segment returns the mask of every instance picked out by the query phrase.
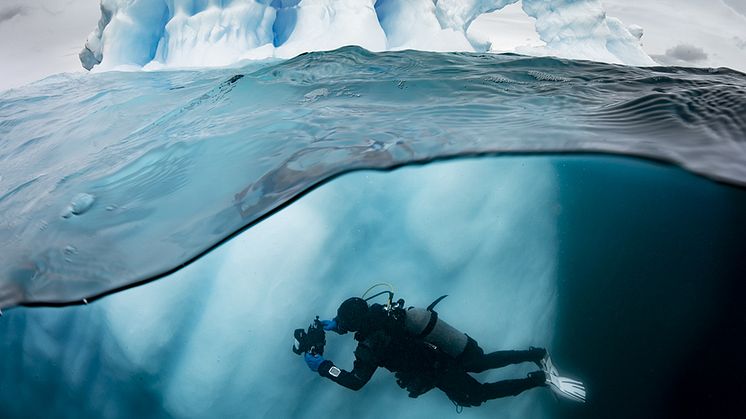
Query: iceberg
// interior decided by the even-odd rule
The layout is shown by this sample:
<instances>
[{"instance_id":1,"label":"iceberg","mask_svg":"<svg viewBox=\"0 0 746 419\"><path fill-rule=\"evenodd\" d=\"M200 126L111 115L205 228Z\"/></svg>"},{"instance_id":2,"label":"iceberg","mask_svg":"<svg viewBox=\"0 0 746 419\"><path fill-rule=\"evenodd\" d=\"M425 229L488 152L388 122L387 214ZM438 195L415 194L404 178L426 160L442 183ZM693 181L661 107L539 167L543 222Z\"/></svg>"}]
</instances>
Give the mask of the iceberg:
<instances>
[{"instance_id":1,"label":"iceberg","mask_svg":"<svg viewBox=\"0 0 746 419\"><path fill-rule=\"evenodd\" d=\"M555 57L489 53L488 39L469 30L480 16L514 4L506 1L355 1L331 0L217 1L104 0L101 20L80 56L84 65L107 71L55 76L0 95L0 309L0 416L11 418L381 417L432 418L452 414L455 406L437 390L411 401L387 372L381 371L358 393L321 380L291 350L293 329L306 326L316 315L330 318L341 301L380 281L392 282L409 305L424 306L440 294L451 295L437 307L444 319L478 340L486 350L548 346L556 362L589 385L586 406L560 404L544 388L463 411L465 417L515 418L686 417L695 411L726 418L742 404L741 373L728 360L739 359L746 335L743 322L743 238L746 234L746 75L729 69L647 68ZM543 44L526 52L630 64L647 62L638 47L642 31L610 18L596 1L522 2L521 9L534 18ZM354 343L349 336L329 336L326 356L349 370ZM520 365L479 375L480 382L525 376L534 365ZM713 397L703 397L694 383L706 383Z\"/></svg>"},{"instance_id":2,"label":"iceberg","mask_svg":"<svg viewBox=\"0 0 746 419\"><path fill-rule=\"evenodd\" d=\"M228 1L146 0L101 0L101 20L88 38L80 56L81 62L86 69L99 69L213 67L229 65L249 59L290 58L306 52L332 50L351 44L373 51L412 49L435 51L487 52L491 46L468 32L470 25L483 14L497 11L519 0L234 0ZM625 27L618 19L607 17L600 0L523 0L522 6L527 15L536 19L536 30L545 46L520 48L522 53L635 65L655 65L654 61L641 49L638 29Z\"/></svg>"}]
</instances>

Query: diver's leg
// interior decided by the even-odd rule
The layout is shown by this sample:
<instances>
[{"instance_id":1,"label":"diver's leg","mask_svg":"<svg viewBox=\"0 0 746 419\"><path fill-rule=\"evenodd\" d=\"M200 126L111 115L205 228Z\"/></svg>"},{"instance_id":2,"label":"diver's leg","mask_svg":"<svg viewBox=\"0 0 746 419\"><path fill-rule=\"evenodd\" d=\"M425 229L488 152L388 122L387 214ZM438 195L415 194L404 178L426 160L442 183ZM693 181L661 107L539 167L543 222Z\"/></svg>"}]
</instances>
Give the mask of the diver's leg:
<instances>
[{"instance_id":1,"label":"diver's leg","mask_svg":"<svg viewBox=\"0 0 746 419\"><path fill-rule=\"evenodd\" d=\"M528 350L515 350L497 351L486 354L473 338L469 337L466 347L463 353L458 359L466 371L478 373L491 369L503 367L511 364L515 364L525 362L534 362L538 364L541 359L546 355L546 350L542 348L531 348Z\"/></svg>"},{"instance_id":2,"label":"diver's leg","mask_svg":"<svg viewBox=\"0 0 746 419\"><path fill-rule=\"evenodd\" d=\"M452 402L461 407L471 407L478 406L486 400L485 395L485 389L484 385L462 370L455 368L449 370L439 377L436 386L446 394Z\"/></svg>"},{"instance_id":3,"label":"diver's leg","mask_svg":"<svg viewBox=\"0 0 746 419\"><path fill-rule=\"evenodd\" d=\"M482 385L484 401L509 396L515 396L529 389L546 385L545 382L546 381L544 373L541 371L537 371L529 374L528 378L504 380L492 383L486 383Z\"/></svg>"},{"instance_id":4,"label":"diver's leg","mask_svg":"<svg viewBox=\"0 0 746 419\"><path fill-rule=\"evenodd\" d=\"M438 388L445 392L452 401L459 406L468 407L478 406L486 401L498 398L510 396L515 396L529 389L546 385L545 383L546 379L543 371L531 372L527 378L506 380L492 383L481 384L467 373L462 371L449 371L446 375L442 376L437 385Z\"/></svg>"},{"instance_id":5,"label":"diver's leg","mask_svg":"<svg viewBox=\"0 0 746 419\"><path fill-rule=\"evenodd\" d=\"M481 372L488 369L504 367L505 365L516 364L526 362L534 362L538 364L539 361L544 358L547 351L537 348L526 350L514 350L498 351L483 355L480 361L476 364L483 369L474 372Z\"/></svg>"}]
</instances>

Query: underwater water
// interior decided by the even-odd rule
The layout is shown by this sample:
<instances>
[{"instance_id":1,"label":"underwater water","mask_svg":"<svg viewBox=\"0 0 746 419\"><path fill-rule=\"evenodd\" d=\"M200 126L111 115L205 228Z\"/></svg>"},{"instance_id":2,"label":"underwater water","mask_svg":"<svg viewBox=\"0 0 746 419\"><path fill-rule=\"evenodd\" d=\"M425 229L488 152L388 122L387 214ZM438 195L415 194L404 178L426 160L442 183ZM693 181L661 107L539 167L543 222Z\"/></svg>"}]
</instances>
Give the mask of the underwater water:
<instances>
[{"instance_id":1,"label":"underwater water","mask_svg":"<svg viewBox=\"0 0 746 419\"><path fill-rule=\"evenodd\" d=\"M550 418L591 418L739 416L741 367L734 362L744 342L742 237L746 230L746 191L700 178L673 167L628 158L588 156L545 156L462 159L387 172L356 172L329 182L182 270L160 280L118 293L84 306L12 309L0 319L2 380L0 407L4 417L363 417L449 417L457 415L452 403L437 390L412 400L395 383L393 374L381 369L363 390L352 392L309 371L302 359L291 352L292 329L306 325L314 316L331 317L340 301L384 279L395 285L397 296L422 307L441 294L450 294L439 306L440 316L477 339L484 348L504 349L548 346L563 372L584 379L589 391L585 406L555 399L547 389L538 389L464 410L459 417ZM349 369L352 365L353 338L328 335L326 357ZM477 375L483 380L524 376L533 366L523 365Z\"/></svg>"},{"instance_id":2,"label":"underwater water","mask_svg":"<svg viewBox=\"0 0 746 419\"><path fill-rule=\"evenodd\" d=\"M331 317L342 300L384 280L409 304L424 306L442 294L450 294L438 307L442 317L492 350L547 346L563 372L585 380L589 400L584 406L557 400L544 388L463 411L461 416L519 418L740 417L743 366L736 362L746 335L746 318L741 305L746 214L746 75L726 69L638 68L578 61L504 55L450 54L407 51L373 54L356 47L305 55L287 61L256 63L233 69L55 77L0 95L0 307L9 308L0 319L0 417L379 417L443 417L457 415L451 402L436 390L412 401L385 370L357 393L318 377L290 350L293 329L306 326L314 316ZM327 357L350 369L354 345L349 336L329 336ZM484 380L526 376L530 364L478 375Z\"/></svg>"}]
</instances>

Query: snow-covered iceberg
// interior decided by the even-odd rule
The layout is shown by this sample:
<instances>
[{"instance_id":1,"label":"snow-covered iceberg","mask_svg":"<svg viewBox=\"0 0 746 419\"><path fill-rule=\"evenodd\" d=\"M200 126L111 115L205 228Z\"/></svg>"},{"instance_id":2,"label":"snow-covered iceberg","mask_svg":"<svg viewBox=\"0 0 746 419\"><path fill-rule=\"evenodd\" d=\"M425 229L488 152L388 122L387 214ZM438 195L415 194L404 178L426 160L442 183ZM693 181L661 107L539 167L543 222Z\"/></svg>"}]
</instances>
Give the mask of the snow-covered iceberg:
<instances>
[{"instance_id":1,"label":"snow-covered iceberg","mask_svg":"<svg viewBox=\"0 0 746 419\"><path fill-rule=\"evenodd\" d=\"M159 0L101 0L101 20L88 38L80 56L83 66L89 70L95 66L101 69L223 66L247 59L289 58L305 52L330 50L349 45L357 45L372 51L415 49L435 51L488 51L491 45L468 31L471 24L482 15L497 11L520 0L229 0L225 1ZM540 47L524 47L518 51L533 55L547 55L633 65L654 65L653 60L643 52L639 39L642 33L638 28L627 29L618 19L607 17L600 0L523 0L522 6L527 15L536 20L536 31L545 45Z\"/></svg>"}]
</instances>

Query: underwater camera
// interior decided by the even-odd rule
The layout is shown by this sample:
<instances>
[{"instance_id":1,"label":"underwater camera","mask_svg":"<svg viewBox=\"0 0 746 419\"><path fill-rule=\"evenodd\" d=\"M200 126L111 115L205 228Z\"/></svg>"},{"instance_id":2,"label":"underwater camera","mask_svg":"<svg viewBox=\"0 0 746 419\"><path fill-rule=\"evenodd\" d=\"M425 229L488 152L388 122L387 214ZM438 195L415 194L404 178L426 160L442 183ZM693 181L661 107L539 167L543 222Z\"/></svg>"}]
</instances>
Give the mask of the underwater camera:
<instances>
[{"instance_id":1,"label":"underwater camera","mask_svg":"<svg viewBox=\"0 0 746 419\"><path fill-rule=\"evenodd\" d=\"M323 355L325 343L325 332L322 324L317 315L312 324L308 327L307 331L303 329L295 329L294 334L295 342L292 349L294 353L301 355L306 352L308 352L312 355Z\"/></svg>"}]
</instances>

